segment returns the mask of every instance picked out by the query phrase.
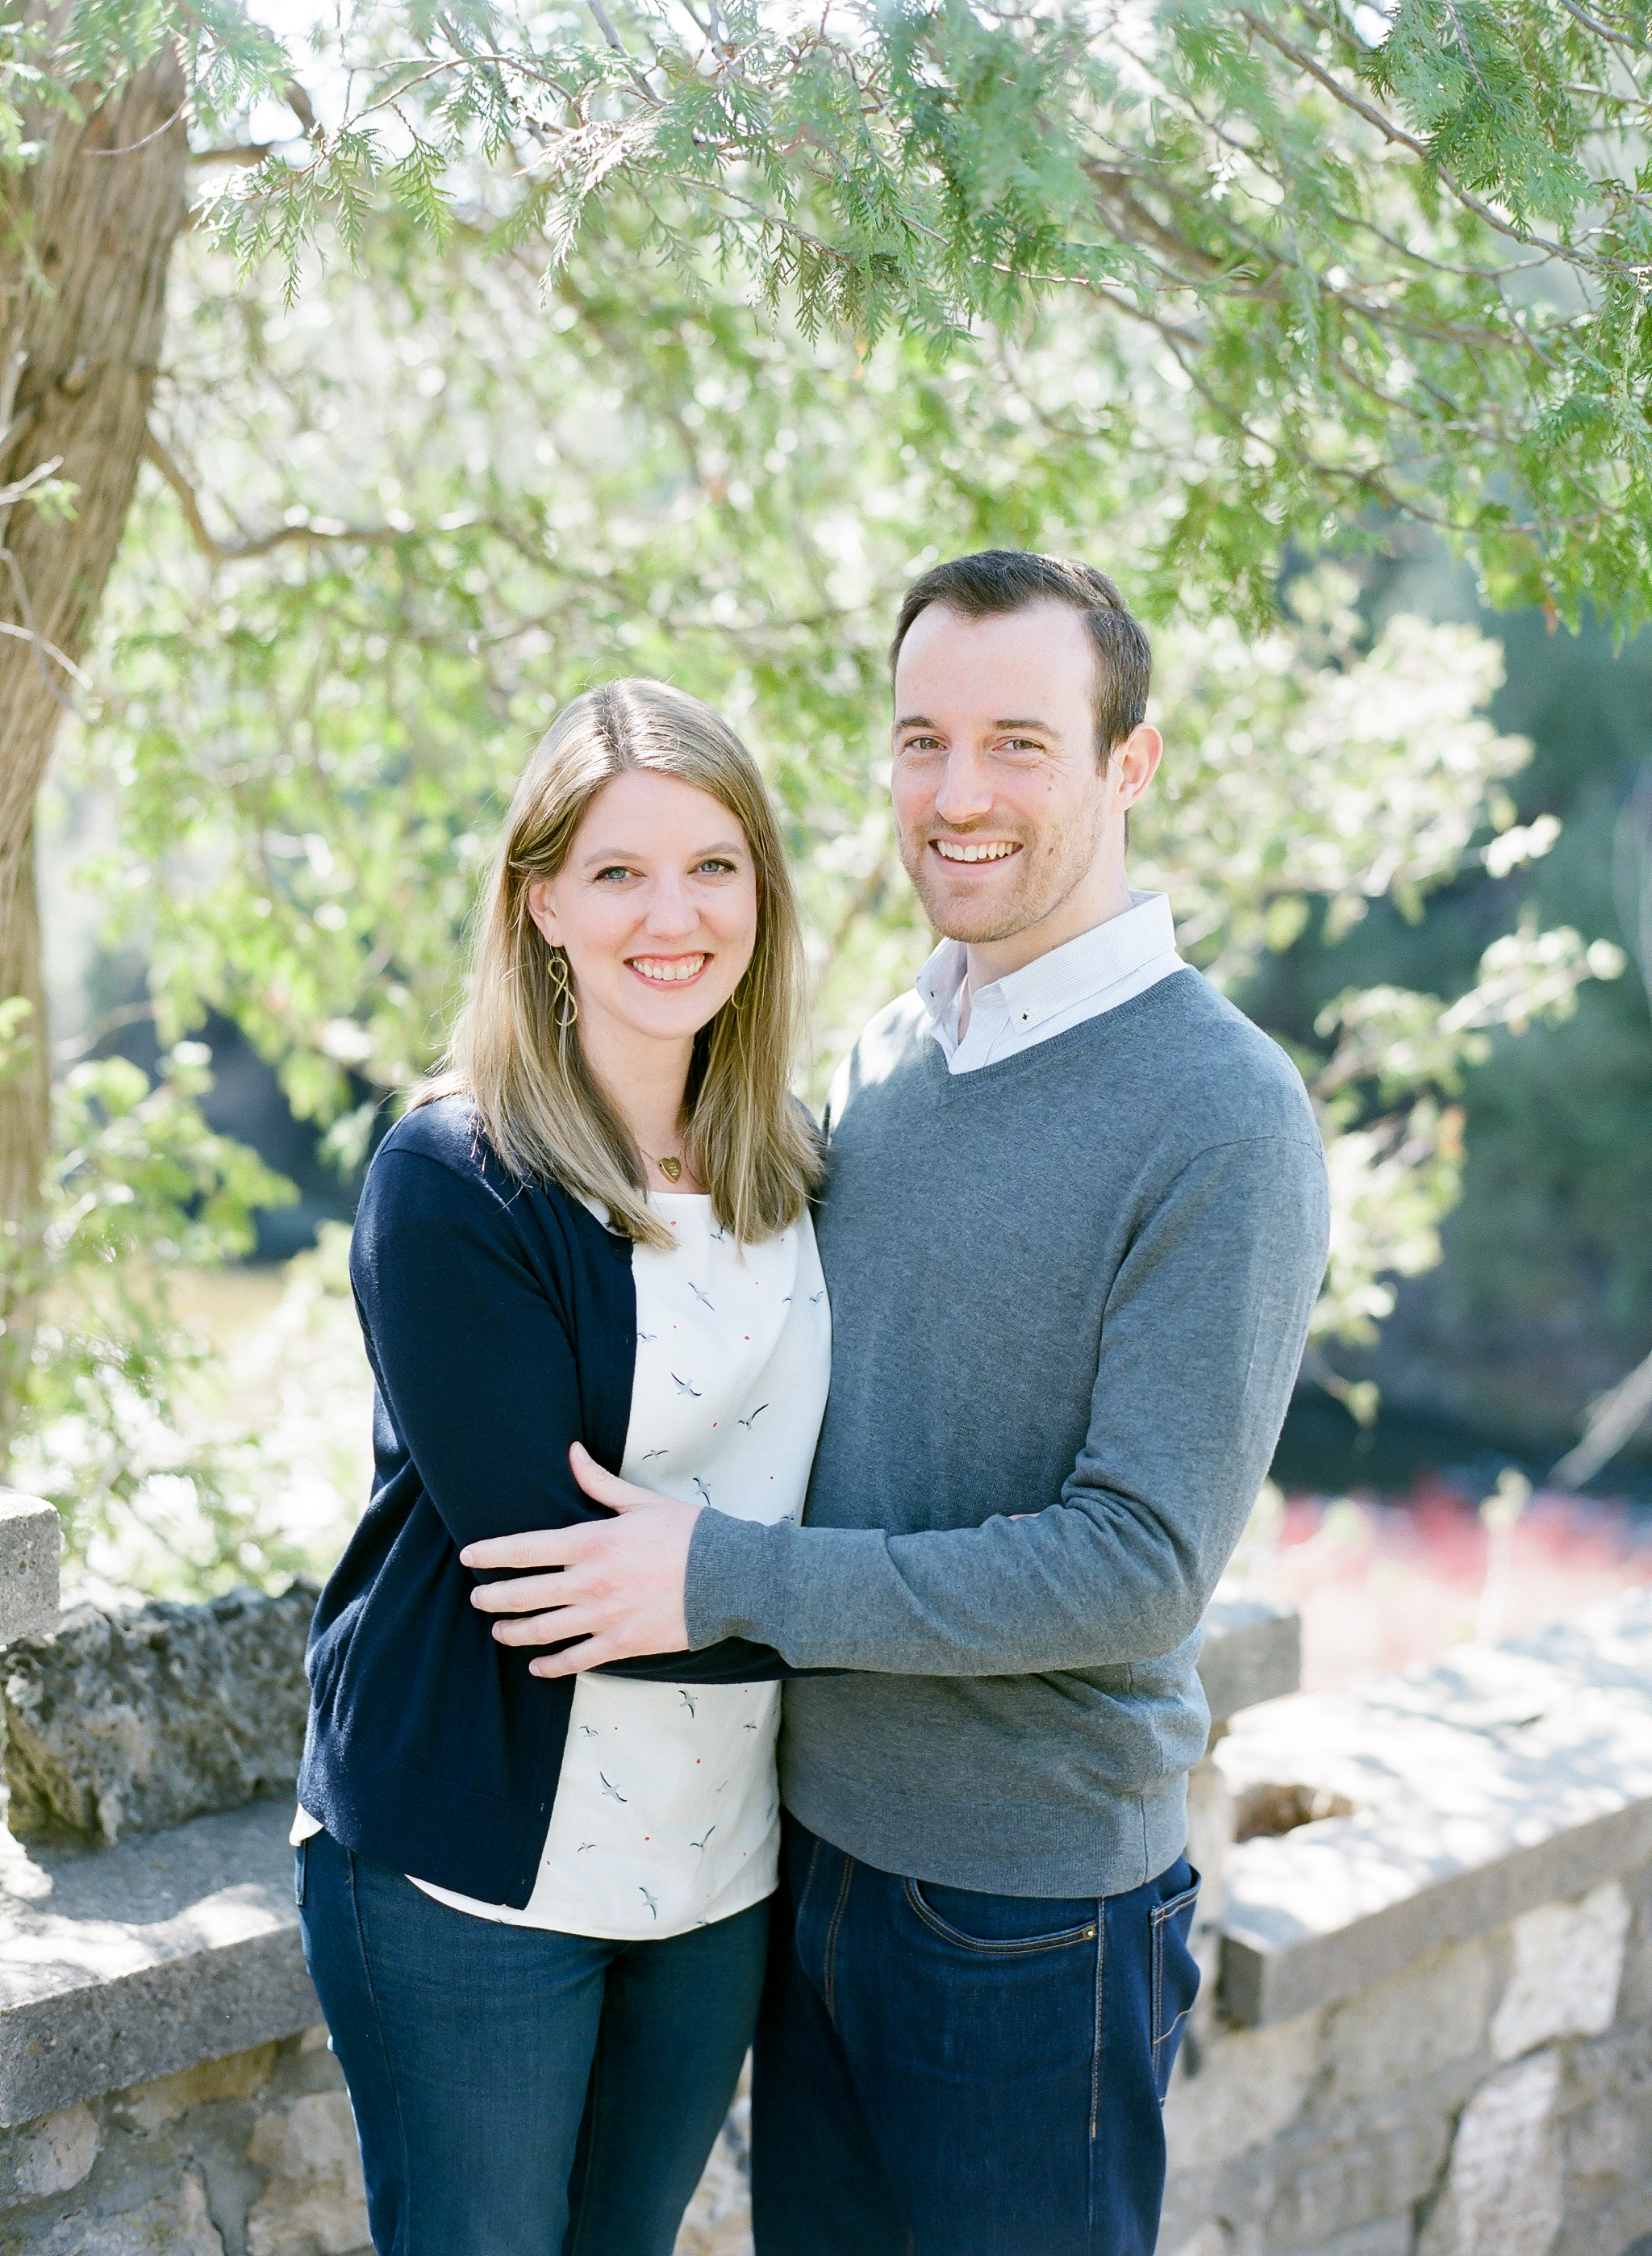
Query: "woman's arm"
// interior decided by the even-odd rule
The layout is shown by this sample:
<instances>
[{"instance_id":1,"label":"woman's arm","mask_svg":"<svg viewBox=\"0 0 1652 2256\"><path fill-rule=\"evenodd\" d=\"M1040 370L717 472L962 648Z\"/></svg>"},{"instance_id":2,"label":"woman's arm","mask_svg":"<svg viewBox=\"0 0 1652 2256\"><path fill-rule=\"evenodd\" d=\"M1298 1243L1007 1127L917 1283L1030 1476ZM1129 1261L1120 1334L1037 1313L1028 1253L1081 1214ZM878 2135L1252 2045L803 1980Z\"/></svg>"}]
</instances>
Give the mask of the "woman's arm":
<instances>
[{"instance_id":1,"label":"woman's arm","mask_svg":"<svg viewBox=\"0 0 1652 2256\"><path fill-rule=\"evenodd\" d=\"M480 1174L461 1174L429 1153L392 1145L381 1151L369 1171L352 1241L351 1274L369 1361L392 1435L377 1436L380 1450L401 1445L457 1548L486 1538L592 1523L609 1516L582 1493L569 1468L569 1447L589 1432L569 1311L560 1308L531 1258L509 1202ZM770 1648L733 1639L699 1651L648 1653L626 1664L625 1674L670 1681L739 1681L790 1674ZM611 1354L624 1366L611 1374L622 1405L629 1404L633 1344L629 1327L616 1319L611 1339L580 1334L588 1384L594 1358Z\"/></svg>"}]
</instances>

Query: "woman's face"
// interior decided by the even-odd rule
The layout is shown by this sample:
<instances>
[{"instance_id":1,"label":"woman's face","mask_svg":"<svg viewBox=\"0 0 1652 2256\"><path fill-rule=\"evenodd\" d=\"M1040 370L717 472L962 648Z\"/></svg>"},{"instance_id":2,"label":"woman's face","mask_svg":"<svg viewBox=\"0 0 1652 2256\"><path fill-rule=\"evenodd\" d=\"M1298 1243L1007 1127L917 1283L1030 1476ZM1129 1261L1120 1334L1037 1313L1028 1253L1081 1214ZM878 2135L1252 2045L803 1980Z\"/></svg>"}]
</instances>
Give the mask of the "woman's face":
<instances>
[{"instance_id":1,"label":"woman's face","mask_svg":"<svg viewBox=\"0 0 1652 2256\"><path fill-rule=\"evenodd\" d=\"M592 800L558 875L530 882L528 909L542 935L567 954L586 1039L619 1031L667 1040L690 1040L729 998L749 964L756 937L757 886L754 860L739 821L718 799L676 777L632 771L611 779Z\"/></svg>"}]
</instances>

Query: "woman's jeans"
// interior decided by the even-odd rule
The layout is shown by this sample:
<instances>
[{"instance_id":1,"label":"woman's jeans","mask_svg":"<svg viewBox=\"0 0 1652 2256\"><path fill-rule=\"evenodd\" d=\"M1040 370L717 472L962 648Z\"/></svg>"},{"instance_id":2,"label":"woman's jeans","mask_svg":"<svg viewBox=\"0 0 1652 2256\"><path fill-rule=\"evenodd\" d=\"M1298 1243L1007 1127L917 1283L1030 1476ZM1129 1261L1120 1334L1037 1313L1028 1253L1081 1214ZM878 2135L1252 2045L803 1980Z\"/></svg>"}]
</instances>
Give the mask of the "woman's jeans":
<instances>
[{"instance_id":1,"label":"woman's jeans","mask_svg":"<svg viewBox=\"0 0 1652 2256\"><path fill-rule=\"evenodd\" d=\"M1109 1898L1046 1900L984 1894L901 1878L857 1862L788 1818L754 2075L753 2158L756 2256L1153 2256L1166 2167L1161 2104L1199 1978L1188 1943L1199 1880L1185 1858L1140 1888Z\"/></svg>"},{"instance_id":2,"label":"woman's jeans","mask_svg":"<svg viewBox=\"0 0 1652 2256\"><path fill-rule=\"evenodd\" d=\"M753 2028L763 1976L768 1905L661 1942L620 1942L490 1922L435 1901L397 1872L352 1854L323 1833L297 1851L297 1884L307 1963L349 2088L363 2161L373 2243L380 2256L668 2256L731 2098Z\"/></svg>"}]
</instances>

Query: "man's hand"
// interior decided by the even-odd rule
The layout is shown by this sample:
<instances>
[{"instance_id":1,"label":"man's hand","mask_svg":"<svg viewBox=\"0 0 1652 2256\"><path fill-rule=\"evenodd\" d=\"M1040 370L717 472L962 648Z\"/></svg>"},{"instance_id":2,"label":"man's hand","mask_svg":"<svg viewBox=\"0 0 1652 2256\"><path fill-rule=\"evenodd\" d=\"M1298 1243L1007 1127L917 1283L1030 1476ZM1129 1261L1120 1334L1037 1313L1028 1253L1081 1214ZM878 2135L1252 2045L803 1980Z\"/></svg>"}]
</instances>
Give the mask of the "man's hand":
<instances>
[{"instance_id":1,"label":"man's hand","mask_svg":"<svg viewBox=\"0 0 1652 2256\"><path fill-rule=\"evenodd\" d=\"M585 1493L619 1516L608 1521L486 1540L464 1547L460 1562L472 1569L559 1569L476 1587L471 1602L482 1611L516 1618L496 1622L492 1635L503 1644L527 1646L582 1639L565 1653L540 1655L529 1663L531 1674L554 1679L636 1655L687 1649L685 1589L688 1552L694 1524L702 1509L627 1483L601 1468L579 1442L569 1451L573 1475Z\"/></svg>"}]
</instances>

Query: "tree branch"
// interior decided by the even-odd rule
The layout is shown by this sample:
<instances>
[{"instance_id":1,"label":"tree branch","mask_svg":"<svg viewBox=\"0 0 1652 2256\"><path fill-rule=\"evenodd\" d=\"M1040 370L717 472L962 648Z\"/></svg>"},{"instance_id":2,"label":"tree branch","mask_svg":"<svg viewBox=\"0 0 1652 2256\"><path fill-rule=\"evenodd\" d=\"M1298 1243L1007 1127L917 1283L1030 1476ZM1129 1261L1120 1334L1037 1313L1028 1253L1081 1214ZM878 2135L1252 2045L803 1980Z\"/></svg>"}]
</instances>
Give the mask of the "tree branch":
<instances>
[{"instance_id":1,"label":"tree branch","mask_svg":"<svg viewBox=\"0 0 1652 2256\"><path fill-rule=\"evenodd\" d=\"M196 545L212 561L219 563L257 558L290 541L340 542L385 546L406 537L405 532L391 526L355 527L310 525L284 525L265 534L226 543L216 539L207 526L195 490L179 465L151 429L146 432L141 452L172 488Z\"/></svg>"}]
</instances>

